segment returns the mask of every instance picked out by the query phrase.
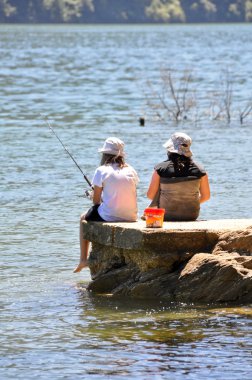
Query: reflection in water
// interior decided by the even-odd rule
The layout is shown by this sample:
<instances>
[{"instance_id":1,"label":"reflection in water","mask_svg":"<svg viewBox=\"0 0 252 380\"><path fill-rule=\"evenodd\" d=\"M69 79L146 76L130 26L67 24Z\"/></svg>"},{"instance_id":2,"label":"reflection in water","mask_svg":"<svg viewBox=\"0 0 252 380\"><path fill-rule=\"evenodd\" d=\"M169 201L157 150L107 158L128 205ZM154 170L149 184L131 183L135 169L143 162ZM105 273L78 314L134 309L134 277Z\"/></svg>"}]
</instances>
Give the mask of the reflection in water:
<instances>
[{"instance_id":1,"label":"reflection in water","mask_svg":"<svg viewBox=\"0 0 252 380\"><path fill-rule=\"evenodd\" d=\"M175 305L168 306L162 301L137 300L102 296L93 296L81 291L80 296L84 305L83 317L92 323L84 327L81 333L85 332L91 335L96 335L103 340L108 340L112 342L135 341L147 341L171 344L191 342L201 340L204 336L203 331L199 330L203 317L205 322L205 316L195 309L191 309L187 306ZM94 308L86 310L86 300L87 296L93 307ZM197 320L198 327L194 326Z\"/></svg>"},{"instance_id":2,"label":"reflection in water","mask_svg":"<svg viewBox=\"0 0 252 380\"><path fill-rule=\"evenodd\" d=\"M234 369L234 358L238 355L242 358L244 378L249 379L251 360L251 347L250 340L252 331L251 316L251 308L210 306L200 306L181 304L172 304L168 305L163 301L148 301L119 298L112 298L108 296L95 296L87 293L79 284L78 296L82 309L82 322L76 326L77 336L85 336L89 335L96 345L101 345L112 352L115 346L120 358L125 357L122 362L118 362L112 353L110 360L110 368L116 367L120 364L120 371L112 373L125 374L159 375L162 377L164 373L170 372L176 374L174 378L179 378L179 374L205 375L209 376L209 370L213 371L213 378L221 370L223 378L232 378ZM134 352L134 358L127 357L129 352ZM105 368L105 374L111 373ZM244 314L248 319L244 320Z\"/></svg>"}]
</instances>

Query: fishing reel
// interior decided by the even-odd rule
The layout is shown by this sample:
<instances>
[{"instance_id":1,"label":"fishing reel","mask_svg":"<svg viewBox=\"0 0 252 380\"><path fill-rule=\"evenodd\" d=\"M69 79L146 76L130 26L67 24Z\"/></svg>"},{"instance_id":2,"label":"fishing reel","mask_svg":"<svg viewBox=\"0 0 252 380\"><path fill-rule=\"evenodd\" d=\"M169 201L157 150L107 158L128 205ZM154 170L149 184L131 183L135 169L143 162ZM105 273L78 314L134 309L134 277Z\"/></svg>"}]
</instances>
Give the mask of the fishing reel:
<instances>
[{"instance_id":1,"label":"fishing reel","mask_svg":"<svg viewBox=\"0 0 252 380\"><path fill-rule=\"evenodd\" d=\"M88 199L92 201L93 199L93 190L85 190L83 195L79 195L79 197L87 198Z\"/></svg>"},{"instance_id":2,"label":"fishing reel","mask_svg":"<svg viewBox=\"0 0 252 380\"><path fill-rule=\"evenodd\" d=\"M93 200L93 190L85 190L84 195L84 197L89 199L92 200Z\"/></svg>"}]
</instances>

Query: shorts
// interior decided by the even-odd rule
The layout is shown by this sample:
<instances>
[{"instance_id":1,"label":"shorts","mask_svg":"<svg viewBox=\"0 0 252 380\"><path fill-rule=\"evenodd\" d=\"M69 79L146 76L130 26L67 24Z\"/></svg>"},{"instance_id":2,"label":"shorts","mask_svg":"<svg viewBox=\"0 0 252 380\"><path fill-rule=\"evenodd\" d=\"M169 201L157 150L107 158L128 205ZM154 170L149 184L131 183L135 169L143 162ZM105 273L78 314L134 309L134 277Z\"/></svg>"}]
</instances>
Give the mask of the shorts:
<instances>
[{"instance_id":1,"label":"shorts","mask_svg":"<svg viewBox=\"0 0 252 380\"><path fill-rule=\"evenodd\" d=\"M99 205L94 205L88 210L85 216L85 220L87 221L94 222L105 222L105 220L101 218L101 217L98 212L98 209Z\"/></svg>"}]
</instances>

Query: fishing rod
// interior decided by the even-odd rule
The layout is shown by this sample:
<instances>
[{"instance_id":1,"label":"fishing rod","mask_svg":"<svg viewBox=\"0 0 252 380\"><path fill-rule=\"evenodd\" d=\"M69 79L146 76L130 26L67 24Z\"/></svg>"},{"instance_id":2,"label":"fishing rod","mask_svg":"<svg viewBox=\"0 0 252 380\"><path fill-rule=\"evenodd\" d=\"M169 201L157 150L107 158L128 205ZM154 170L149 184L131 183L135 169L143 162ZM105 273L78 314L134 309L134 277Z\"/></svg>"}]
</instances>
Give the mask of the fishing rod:
<instances>
[{"instance_id":1,"label":"fishing rod","mask_svg":"<svg viewBox=\"0 0 252 380\"><path fill-rule=\"evenodd\" d=\"M49 128L58 140L62 146L69 156L73 161L82 174L84 178L90 187L92 188L92 184L91 183L80 167L75 159L63 143L52 127L48 120L46 116L41 115L43 118L45 122Z\"/></svg>"}]
</instances>

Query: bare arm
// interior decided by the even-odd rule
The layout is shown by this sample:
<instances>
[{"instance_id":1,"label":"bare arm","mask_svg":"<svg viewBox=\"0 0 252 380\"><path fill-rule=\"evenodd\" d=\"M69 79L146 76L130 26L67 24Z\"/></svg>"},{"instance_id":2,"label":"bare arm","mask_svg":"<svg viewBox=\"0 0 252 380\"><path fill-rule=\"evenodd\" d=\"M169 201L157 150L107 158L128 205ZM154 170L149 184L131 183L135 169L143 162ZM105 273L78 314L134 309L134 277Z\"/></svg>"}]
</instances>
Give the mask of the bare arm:
<instances>
[{"instance_id":1,"label":"bare arm","mask_svg":"<svg viewBox=\"0 0 252 380\"><path fill-rule=\"evenodd\" d=\"M207 174L201 178L200 185L200 203L203 203L210 199L210 188L209 183L208 176Z\"/></svg>"},{"instance_id":2,"label":"bare arm","mask_svg":"<svg viewBox=\"0 0 252 380\"><path fill-rule=\"evenodd\" d=\"M94 186L93 193L93 204L95 205L99 204L98 205L102 202L101 201L102 188L98 187L99 186Z\"/></svg>"},{"instance_id":3,"label":"bare arm","mask_svg":"<svg viewBox=\"0 0 252 380\"><path fill-rule=\"evenodd\" d=\"M160 182L160 178L156 171L155 170L152 176L151 180L147 193L147 197L152 200L153 200L159 189Z\"/></svg>"}]
</instances>

